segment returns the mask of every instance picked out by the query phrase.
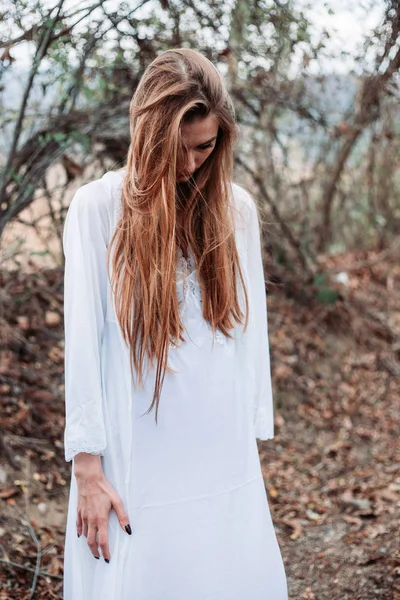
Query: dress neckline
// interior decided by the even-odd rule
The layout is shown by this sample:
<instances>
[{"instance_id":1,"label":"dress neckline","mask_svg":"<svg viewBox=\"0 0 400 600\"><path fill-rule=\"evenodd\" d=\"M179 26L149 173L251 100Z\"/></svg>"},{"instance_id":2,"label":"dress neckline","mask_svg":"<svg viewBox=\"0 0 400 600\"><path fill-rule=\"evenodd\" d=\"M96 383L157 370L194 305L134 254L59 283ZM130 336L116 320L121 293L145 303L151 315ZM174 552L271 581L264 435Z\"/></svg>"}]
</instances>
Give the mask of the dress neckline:
<instances>
[{"instance_id":1,"label":"dress neckline","mask_svg":"<svg viewBox=\"0 0 400 600\"><path fill-rule=\"evenodd\" d=\"M185 275L189 275L196 271L197 267L194 255L189 245L187 250L188 258L184 256L182 248L178 245L178 270Z\"/></svg>"}]
</instances>

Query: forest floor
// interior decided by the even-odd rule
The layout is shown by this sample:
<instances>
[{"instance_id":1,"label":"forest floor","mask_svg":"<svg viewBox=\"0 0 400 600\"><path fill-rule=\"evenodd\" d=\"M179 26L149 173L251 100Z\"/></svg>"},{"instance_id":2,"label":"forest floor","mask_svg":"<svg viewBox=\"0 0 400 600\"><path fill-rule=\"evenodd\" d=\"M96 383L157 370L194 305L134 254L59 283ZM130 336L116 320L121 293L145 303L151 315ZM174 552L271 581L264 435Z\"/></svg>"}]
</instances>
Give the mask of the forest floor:
<instances>
[{"instance_id":1,"label":"forest floor","mask_svg":"<svg viewBox=\"0 0 400 600\"><path fill-rule=\"evenodd\" d=\"M287 575L290 600L400 600L400 555L399 538L400 504L399 384L400 372L400 267L375 258L372 253L337 256L325 259L326 268L342 270L349 276L340 284L331 280L328 286L339 294L335 302L327 290L311 300L277 285L268 290L268 308L276 424L274 440L258 443L270 508ZM62 271L55 269L28 274L0 272L0 600L62 599L63 547L71 463L64 462L63 445L64 412L63 359Z\"/></svg>"}]
</instances>

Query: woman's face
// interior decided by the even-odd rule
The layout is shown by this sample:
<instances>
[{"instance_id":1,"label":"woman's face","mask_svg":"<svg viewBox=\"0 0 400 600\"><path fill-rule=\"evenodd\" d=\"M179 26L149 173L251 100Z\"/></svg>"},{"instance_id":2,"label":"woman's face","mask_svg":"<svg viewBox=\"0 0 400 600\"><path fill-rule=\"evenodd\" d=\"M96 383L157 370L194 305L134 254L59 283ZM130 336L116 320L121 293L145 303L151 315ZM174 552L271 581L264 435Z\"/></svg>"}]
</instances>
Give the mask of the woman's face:
<instances>
[{"instance_id":1,"label":"woman's face","mask_svg":"<svg viewBox=\"0 0 400 600\"><path fill-rule=\"evenodd\" d=\"M215 146L219 127L217 119L214 115L209 115L208 117L197 119L189 123L183 123L181 129L182 137L186 144L188 150L186 158L186 164L182 165L177 165L177 181L182 182L187 181L203 163L212 152Z\"/></svg>"}]
</instances>

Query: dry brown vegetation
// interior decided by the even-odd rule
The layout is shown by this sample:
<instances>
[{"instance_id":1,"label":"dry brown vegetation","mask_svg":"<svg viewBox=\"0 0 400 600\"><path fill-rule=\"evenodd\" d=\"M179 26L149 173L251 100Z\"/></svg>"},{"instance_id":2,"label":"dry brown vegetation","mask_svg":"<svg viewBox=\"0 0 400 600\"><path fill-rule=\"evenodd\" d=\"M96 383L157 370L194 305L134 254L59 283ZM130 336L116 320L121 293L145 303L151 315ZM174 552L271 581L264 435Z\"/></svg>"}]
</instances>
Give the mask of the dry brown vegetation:
<instances>
[{"instance_id":1,"label":"dry brown vegetation","mask_svg":"<svg viewBox=\"0 0 400 600\"><path fill-rule=\"evenodd\" d=\"M287 572L291 598L321 600L379 599L392 600L400 598L400 557L398 537L400 494L400 449L398 441L400 354L400 300L392 295L400 280L398 265L361 253L324 259L325 267L344 271L350 266L348 285L331 282L339 295L336 304L327 305L315 300L304 303L286 294L284 285L273 285L268 297L273 380L276 411L276 436L274 441L258 443L269 501ZM63 545L70 467L64 460L62 439L64 422L63 381L62 271L58 269L25 275L1 274L2 303L0 380L2 449L0 492L1 572L2 600L27 598L35 587L35 598L61 598ZM271 265L270 278L277 280ZM350 268L357 263L365 266Z\"/></svg>"}]
</instances>

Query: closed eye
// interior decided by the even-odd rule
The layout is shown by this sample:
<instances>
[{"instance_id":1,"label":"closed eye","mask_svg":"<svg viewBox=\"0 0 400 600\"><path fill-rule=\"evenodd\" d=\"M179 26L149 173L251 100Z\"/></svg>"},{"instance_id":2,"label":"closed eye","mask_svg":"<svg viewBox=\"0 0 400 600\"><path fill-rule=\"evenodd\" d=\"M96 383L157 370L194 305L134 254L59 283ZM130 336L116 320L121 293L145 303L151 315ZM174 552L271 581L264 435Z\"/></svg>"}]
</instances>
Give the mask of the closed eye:
<instances>
[{"instance_id":1,"label":"closed eye","mask_svg":"<svg viewBox=\"0 0 400 600\"><path fill-rule=\"evenodd\" d=\"M202 150L205 149L207 149L213 147L213 143L210 143L204 146L199 146L198 148Z\"/></svg>"}]
</instances>

